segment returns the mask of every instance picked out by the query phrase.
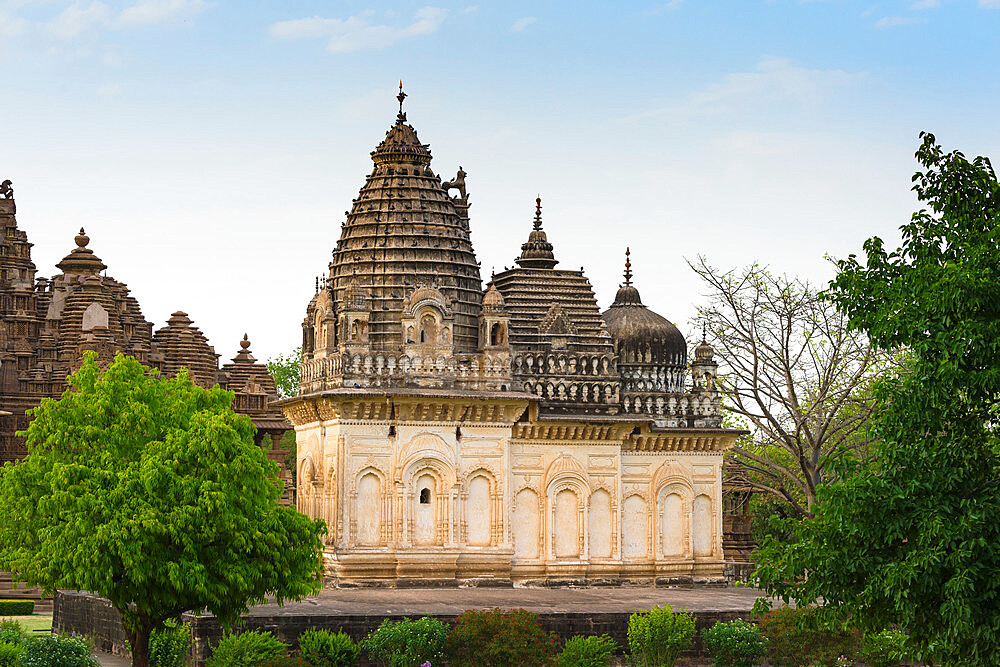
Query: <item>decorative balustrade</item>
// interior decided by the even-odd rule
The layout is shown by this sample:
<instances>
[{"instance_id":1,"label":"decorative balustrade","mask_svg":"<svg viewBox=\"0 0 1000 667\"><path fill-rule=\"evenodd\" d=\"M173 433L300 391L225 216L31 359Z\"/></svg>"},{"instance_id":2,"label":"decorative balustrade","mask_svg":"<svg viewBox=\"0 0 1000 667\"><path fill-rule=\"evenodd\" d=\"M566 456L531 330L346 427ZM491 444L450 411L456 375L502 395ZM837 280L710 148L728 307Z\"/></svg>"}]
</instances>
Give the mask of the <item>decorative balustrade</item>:
<instances>
[{"instance_id":1,"label":"decorative balustrade","mask_svg":"<svg viewBox=\"0 0 1000 667\"><path fill-rule=\"evenodd\" d=\"M300 367L301 376L300 383L304 393L342 387L388 387L425 386L453 387L461 389L508 390L511 385L511 368L509 355L465 354L454 355L448 354L420 356L389 352L348 352L329 355L323 358L304 360Z\"/></svg>"}]
</instances>

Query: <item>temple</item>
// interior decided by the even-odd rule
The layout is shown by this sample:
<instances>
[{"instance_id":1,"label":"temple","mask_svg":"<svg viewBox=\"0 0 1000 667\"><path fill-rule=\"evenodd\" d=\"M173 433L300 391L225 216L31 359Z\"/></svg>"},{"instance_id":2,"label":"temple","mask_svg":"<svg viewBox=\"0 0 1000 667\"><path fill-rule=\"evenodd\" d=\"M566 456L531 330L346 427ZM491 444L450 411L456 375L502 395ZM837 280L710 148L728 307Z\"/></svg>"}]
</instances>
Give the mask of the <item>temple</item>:
<instances>
[{"instance_id":1,"label":"temple","mask_svg":"<svg viewBox=\"0 0 1000 667\"><path fill-rule=\"evenodd\" d=\"M465 170L446 182L431 170L431 152L407 121L400 87L397 119L372 153L373 166L343 222L326 276L318 281L303 322L300 395L278 402L296 429L299 510L326 520L325 554L327 579L333 586L464 585L657 584L719 580L723 575L723 455L740 432L722 427L714 350L702 340L689 360L687 342L675 326L643 304L626 254L625 280L610 307L602 313L584 271L558 268L556 250L543 227L541 200L536 198L534 218L515 264L483 285L472 243Z\"/></svg>"},{"instance_id":2,"label":"temple","mask_svg":"<svg viewBox=\"0 0 1000 667\"><path fill-rule=\"evenodd\" d=\"M106 266L90 247L90 237L81 228L70 251L55 267L61 272L52 278L37 277L26 232L18 228L13 185L8 179L0 190L0 413L0 463L21 458L27 453L22 439L15 434L28 427L29 417L24 413L45 398L58 398L66 388L66 377L78 368L86 351L95 351L101 363L109 363L119 351L171 377L185 367L192 381L202 387L218 385L235 393L233 409L249 416L257 430L257 444L265 448L270 459L282 465L287 454L279 445L280 436L290 428L280 409L272 405L278 394L266 367L251 356L246 336L234 361L219 369L218 356L208 340L183 311L174 312L166 325L155 332L126 285L106 275ZM292 502L294 492L290 473L282 469L286 502Z\"/></svg>"}]
</instances>

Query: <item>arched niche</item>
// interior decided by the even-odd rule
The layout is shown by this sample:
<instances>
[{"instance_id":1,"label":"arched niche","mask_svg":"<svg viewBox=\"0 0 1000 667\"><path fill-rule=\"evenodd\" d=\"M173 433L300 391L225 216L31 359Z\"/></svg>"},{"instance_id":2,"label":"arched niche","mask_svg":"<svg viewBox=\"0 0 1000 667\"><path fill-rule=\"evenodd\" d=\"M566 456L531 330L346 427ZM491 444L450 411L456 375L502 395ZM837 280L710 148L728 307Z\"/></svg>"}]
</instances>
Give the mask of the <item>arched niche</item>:
<instances>
[{"instance_id":1,"label":"arched niche","mask_svg":"<svg viewBox=\"0 0 1000 667\"><path fill-rule=\"evenodd\" d=\"M357 529L357 544L364 546L376 546L380 544L380 537L382 482L379 476L371 470L362 473L358 481L355 514L355 518Z\"/></svg>"},{"instance_id":2,"label":"arched niche","mask_svg":"<svg viewBox=\"0 0 1000 667\"><path fill-rule=\"evenodd\" d=\"M686 524L683 498L676 488L666 490L661 496L659 517L660 521L661 551L664 556L670 558L682 558L686 552Z\"/></svg>"},{"instance_id":3,"label":"arched niche","mask_svg":"<svg viewBox=\"0 0 1000 667\"><path fill-rule=\"evenodd\" d=\"M623 556L627 559L647 558L648 532L647 502L638 494L627 497L623 505L622 530L623 536Z\"/></svg>"},{"instance_id":4,"label":"arched niche","mask_svg":"<svg viewBox=\"0 0 1000 667\"><path fill-rule=\"evenodd\" d=\"M439 496L441 492L439 478L429 470L422 470L414 475L412 500L413 534L412 539L415 544L424 546L431 545L440 545L443 541L437 529L440 507Z\"/></svg>"},{"instance_id":5,"label":"arched niche","mask_svg":"<svg viewBox=\"0 0 1000 667\"><path fill-rule=\"evenodd\" d=\"M712 499L707 495L701 494L694 497L692 521L692 538L695 557L704 557L711 556L713 552L713 524Z\"/></svg>"},{"instance_id":6,"label":"arched niche","mask_svg":"<svg viewBox=\"0 0 1000 667\"><path fill-rule=\"evenodd\" d=\"M490 500L492 484L489 478L484 474L475 474L468 483L466 503L467 543L474 546L487 546L491 545L492 519L491 504Z\"/></svg>"},{"instance_id":7,"label":"arched niche","mask_svg":"<svg viewBox=\"0 0 1000 667\"><path fill-rule=\"evenodd\" d=\"M579 530L579 505L580 499L576 490L570 487L564 487L554 492L553 505L553 526L554 538L553 542L554 556L558 559L572 559L580 557Z\"/></svg>"},{"instance_id":8,"label":"arched niche","mask_svg":"<svg viewBox=\"0 0 1000 667\"><path fill-rule=\"evenodd\" d=\"M539 533L540 523L538 494L530 488L524 488L515 495L511 526L514 545L515 557L519 559L534 559L538 558Z\"/></svg>"},{"instance_id":9,"label":"arched niche","mask_svg":"<svg viewBox=\"0 0 1000 667\"><path fill-rule=\"evenodd\" d=\"M590 558L610 558L612 554L612 522L611 495L605 489L598 489L591 494L588 518L589 552Z\"/></svg>"}]
</instances>

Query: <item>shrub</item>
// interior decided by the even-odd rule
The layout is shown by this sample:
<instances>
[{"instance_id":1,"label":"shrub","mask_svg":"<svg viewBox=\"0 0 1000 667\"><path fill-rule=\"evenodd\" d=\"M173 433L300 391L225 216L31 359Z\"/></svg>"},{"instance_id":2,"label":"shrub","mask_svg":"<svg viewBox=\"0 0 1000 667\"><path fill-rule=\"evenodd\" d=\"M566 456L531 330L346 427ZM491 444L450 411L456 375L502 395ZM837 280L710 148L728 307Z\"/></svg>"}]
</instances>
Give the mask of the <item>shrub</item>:
<instances>
[{"instance_id":1,"label":"shrub","mask_svg":"<svg viewBox=\"0 0 1000 667\"><path fill-rule=\"evenodd\" d=\"M857 654L859 641L857 633L848 632L840 628L825 627L818 618L814 608L793 609L786 606L773 610L760 619L760 629L768 642L770 663L775 667L795 667L816 664L834 666L839 656L843 655L849 658Z\"/></svg>"},{"instance_id":2,"label":"shrub","mask_svg":"<svg viewBox=\"0 0 1000 667\"><path fill-rule=\"evenodd\" d=\"M668 604L663 606L655 606L647 613L636 612L631 615L628 622L627 635L632 660L641 667L670 667L675 663L681 652L692 646L695 634L695 620L693 614L682 612L673 613L672 607Z\"/></svg>"},{"instance_id":3,"label":"shrub","mask_svg":"<svg viewBox=\"0 0 1000 667\"><path fill-rule=\"evenodd\" d=\"M555 661L555 667L608 667L612 656L618 647L617 643L606 634L599 636L575 636L567 641Z\"/></svg>"},{"instance_id":4,"label":"shrub","mask_svg":"<svg viewBox=\"0 0 1000 667\"><path fill-rule=\"evenodd\" d=\"M20 643L5 642L0 639L0 667L18 667L20 655L24 651Z\"/></svg>"},{"instance_id":5,"label":"shrub","mask_svg":"<svg viewBox=\"0 0 1000 667\"><path fill-rule=\"evenodd\" d=\"M0 600L0 616L7 616L30 615L34 612L34 601L30 600Z\"/></svg>"},{"instance_id":6,"label":"shrub","mask_svg":"<svg viewBox=\"0 0 1000 667\"><path fill-rule=\"evenodd\" d=\"M278 657L288 646L269 633L256 630L238 633L231 633L224 636L206 662L206 667L253 667L265 660Z\"/></svg>"},{"instance_id":7,"label":"shrub","mask_svg":"<svg viewBox=\"0 0 1000 667\"><path fill-rule=\"evenodd\" d=\"M302 658L289 655L286 653L279 656L265 660L259 663L259 667L309 667L309 663Z\"/></svg>"},{"instance_id":8,"label":"shrub","mask_svg":"<svg viewBox=\"0 0 1000 667\"><path fill-rule=\"evenodd\" d=\"M899 630L885 630L877 633L867 633L863 636L861 644L861 656L865 663L871 667L896 667L910 658L906 647L907 635Z\"/></svg>"},{"instance_id":9,"label":"shrub","mask_svg":"<svg viewBox=\"0 0 1000 667\"><path fill-rule=\"evenodd\" d=\"M765 656L768 643L757 626L742 619L736 619L729 622L717 622L710 628L703 630L702 634L704 646L716 667L753 667Z\"/></svg>"},{"instance_id":10,"label":"shrub","mask_svg":"<svg viewBox=\"0 0 1000 667\"><path fill-rule=\"evenodd\" d=\"M311 629L304 632L299 636L298 641L301 658L314 667L352 667L356 665L360 651L359 647L347 634L340 631L334 633L328 630Z\"/></svg>"},{"instance_id":11,"label":"shrub","mask_svg":"<svg viewBox=\"0 0 1000 667\"><path fill-rule=\"evenodd\" d=\"M92 655L92 646L89 641L81 637L72 637L64 635L47 635L36 637L31 637L21 644L22 651L19 662L19 667L99 667L99 663Z\"/></svg>"},{"instance_id":12,"label":"shrub","mask_svg":"<svg viewBox=\"0 0 1000 667\"><path fill-rule=\"evenodd\" d=\"M400 621L385 620L360 644L372 659L388 667L418 667L427 661L436 666L443 661L447 645L449 628L443 622L427 617L416 620L404 619Z\"/></svg>"},{"instance_id":13,"label":"shrub","mask_svg":"<svg viewBox=\"0 0 1000 667\"><path fill-rule=\"evenodd\" d=\"M27 637L21 624L14 620L4 619L0 621L0 643L4 643L18 645L25 641Z\"/></svg>"},{"instance_id":14,"label":"shrub","mask_svg":"<svg viewBox=\"0 0 1000 667\"><path fill-rule=\"evenodd\" d=\"M496 608L489 610L468 610L462 613L448 635L447 650L450 666L455 667L505 667L509 665L550 665L556 652L557 642L555 636L543 630L539 624L537 615L522 609L506 610Z\"/></svg>"},{"instance_id":15,"label":"shrub","mask_svg":"<svg viewBox=\"0 0 1000 667\"><path fill-rule=\"evenodd\" d=\"M155 630L151 633L149 645L149 667L181 667L185 664L191 641L190 630L186 624L182 624L175 620L167 620L161 629Z\"/></svg>"}]
</instances>

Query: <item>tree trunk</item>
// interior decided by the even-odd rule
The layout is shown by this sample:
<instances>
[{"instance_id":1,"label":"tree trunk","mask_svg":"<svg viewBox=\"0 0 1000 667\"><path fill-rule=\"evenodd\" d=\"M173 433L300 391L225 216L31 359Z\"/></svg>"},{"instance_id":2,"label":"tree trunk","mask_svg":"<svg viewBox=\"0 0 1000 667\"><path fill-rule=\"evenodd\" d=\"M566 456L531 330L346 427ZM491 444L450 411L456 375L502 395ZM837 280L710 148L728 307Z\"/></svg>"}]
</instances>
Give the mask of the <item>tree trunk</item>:
<instances>
[{"instance_id":1,"label":"tree trunk","mask_svg":"<svg viewBox=\"0 0 1000 667\"><path fill-rule=\"evenodd\" d=\"M119 612L122 617L123 624L131 649L133 667L149 667L149 642L152 626L148 619L144 617L138 618L126 618L126 614Z\"/></svg>"}]
</instances>

